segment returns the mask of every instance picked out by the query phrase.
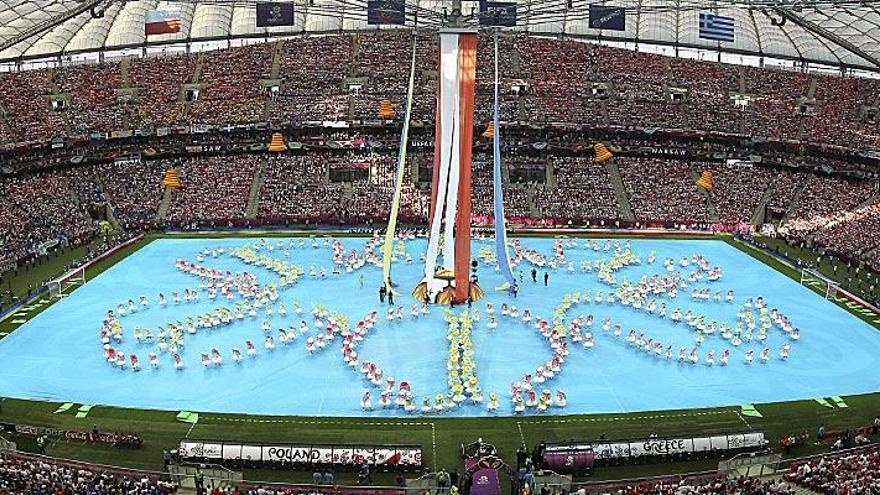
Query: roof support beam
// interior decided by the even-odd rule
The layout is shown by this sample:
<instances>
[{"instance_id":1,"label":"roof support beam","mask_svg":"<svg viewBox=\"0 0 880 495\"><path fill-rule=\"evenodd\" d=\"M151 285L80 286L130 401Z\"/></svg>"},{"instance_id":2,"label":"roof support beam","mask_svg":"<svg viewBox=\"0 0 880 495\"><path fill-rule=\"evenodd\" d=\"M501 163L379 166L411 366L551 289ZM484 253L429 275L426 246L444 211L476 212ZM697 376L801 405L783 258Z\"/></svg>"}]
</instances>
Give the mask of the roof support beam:
<instances>
[{"instance_id":1,"label":"roof support beam","mask_svg":"<svg viewBox=\"0 0 880 495\"><path fill-rule=\"evenodd\" d=\"M774 12L791 21L806 30L816 35L826 39L840 46L850 52L874 65L875 67L880 68L880 60L864 51L847 40L813 22L806 19L788 9L775 8Z\"/></svg>"},{"instance_id":2,"label":"roof support beam","mask_svg":"<svg viewBox=\"0 0 880 495\"><path fill-rule=\"evenodd\" d=\"M0 53L11 47L34 36L38 35L88 11L104 2L106 0L88 0L65 12L56 15L34 25L7 39L0 42Z\"/></svg>"}]
</instances>

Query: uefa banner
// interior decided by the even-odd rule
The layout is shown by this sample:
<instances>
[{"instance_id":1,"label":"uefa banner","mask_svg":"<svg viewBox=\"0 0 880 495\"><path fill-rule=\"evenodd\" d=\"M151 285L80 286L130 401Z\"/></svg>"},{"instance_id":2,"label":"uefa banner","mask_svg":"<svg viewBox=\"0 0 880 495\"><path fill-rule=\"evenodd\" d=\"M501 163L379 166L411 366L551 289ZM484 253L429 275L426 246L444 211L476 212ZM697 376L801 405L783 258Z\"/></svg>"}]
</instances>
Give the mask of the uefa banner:
<instances>
[{"instance_id":1,"label":"uefa banner","mask_svg":"<svg viewBox=\"0 0 880 495\"><path fill-rule=\"evenodd\" d=\"M266 2L258 2L256 5L256 27L269 27L290 26L294 25L294 3Z\"/></svg>"},{"instance_id":2,"label":"uefa banner","mask_svg":"<svg viewBox=\"0 0 880 495\"><path fill-rule=\"evenodd\" d=\"M405 4L404 0L368 0L367 6L368 8L368 25L380 25L384 24L395 25L403 25L405 22Z\"/></svg>"},{"instance_id":3,"label":"uefa banner","mask_svg":"<svg viewBox=\"0 0 880 495\"><path fill-rule=\"evenodd\" d=\"M479 22L481 26L515 27L517 22L517 4L512 2L502 2L481 0L480 5Z\"/></svg>"},{"instance_id":4,"label":"uefa banner","mask_svg":"<svg viewBox=\"0 0 880 495\"><path fill-rule=\"evenodd\" d=\"M626 27L626 13L624 8L620 7L597 5L589 5L589 27L592 29L599 29L617 31L625 31Z\"/></svg>"},{"instance_id":5,"label":"uefa banner","mask_svg":"<svg viewBox=\"0 0 880 495\"><path fill-rule=\"evenodd\" d=\"M398 466L403 469L419 469L422 465L422 455L421 448L417 446L357 446L335 445L259 444L246 444L193 440L181 440L178 453L182 459L209 460L216 462L283 463L317 465L354 466L363 463L375 465Z\"/></svg>"}]
</instances>

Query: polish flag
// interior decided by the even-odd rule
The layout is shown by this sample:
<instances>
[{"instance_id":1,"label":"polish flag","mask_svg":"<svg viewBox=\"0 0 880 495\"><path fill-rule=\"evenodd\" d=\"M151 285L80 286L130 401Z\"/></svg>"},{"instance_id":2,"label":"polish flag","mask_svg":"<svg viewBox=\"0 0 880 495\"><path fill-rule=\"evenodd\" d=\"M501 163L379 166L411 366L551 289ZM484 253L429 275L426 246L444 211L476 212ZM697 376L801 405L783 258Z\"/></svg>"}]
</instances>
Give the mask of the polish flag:
<instances>
[{"instance_id":1,"label":"polish flag","mask_svg":"<svg viewBox=\"0 0 880 495\"><path fill-rule=\"evenodd\" d=\"M147 36L152 35L179 33L181 30L181 20L179 12L154 10L147 10L145 16L145 33Z\"/></svg>"}]
</instances>

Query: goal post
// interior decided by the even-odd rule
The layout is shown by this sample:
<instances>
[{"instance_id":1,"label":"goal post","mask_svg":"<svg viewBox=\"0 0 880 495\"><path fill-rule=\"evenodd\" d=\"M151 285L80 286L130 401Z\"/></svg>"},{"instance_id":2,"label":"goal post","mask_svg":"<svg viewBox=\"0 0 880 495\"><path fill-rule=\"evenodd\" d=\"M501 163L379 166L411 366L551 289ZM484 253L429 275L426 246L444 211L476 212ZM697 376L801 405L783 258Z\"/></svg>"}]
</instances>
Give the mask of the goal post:
<instances>
[{"instance_id":1,"label":"goal post","mask_svg":"<svg viewBox=\"0 0 880 495\"><path fill-rule=\"evenodd\" d=\"M802 268L800 271L800 284L809 287L823 295L827 299L832 299L836 297L839 284L811 268Z\"/></svg>"},{"instance_id":2,"label":"goal post","mask_svg":"<svg viewBox=\"0 0 880 495\"><path fill-rule=\"evenodd\" d=\"M62 276L48 282L47 286L50 296L58 299L63 298L78 287L84 285L86 281L85 266L70 270Z\"/></svg>"}]
</instances>

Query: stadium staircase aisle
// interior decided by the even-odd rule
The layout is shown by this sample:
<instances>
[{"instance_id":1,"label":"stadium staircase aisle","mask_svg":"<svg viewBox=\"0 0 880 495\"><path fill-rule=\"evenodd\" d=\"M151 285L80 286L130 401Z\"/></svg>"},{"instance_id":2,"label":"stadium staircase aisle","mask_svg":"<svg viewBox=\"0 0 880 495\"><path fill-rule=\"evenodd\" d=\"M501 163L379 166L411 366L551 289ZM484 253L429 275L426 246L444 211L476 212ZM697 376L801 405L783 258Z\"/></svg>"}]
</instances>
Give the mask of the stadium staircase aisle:
<instances>
[{"instance_id":1,"label":"stadium staircase aisle","mask_svg":"<svg viewBox=\"0 0 880 495\"><path fill-rule=\"evenodd\" d=\"M285 45L283 40L276 42L274 48L272 62L269 76L269 80L278 80L285 52ZM268 121L271 114L273 100L270 98L266 98L263 111L263 120Z\"/></svg>"},{"instance_id":2,"label":"stadium staircase aisle","mask_svg":"<svg viewBox=\"0 0 880 495\"><path fill-rule=\"evenodd\" d=\"M608 98L604 98L600 100L600 109L602 117L602 123L607 126L611 124L610 117L608 110Z\"/></svg>"},{"instance_id":3,"label":"stadium staircase aisle","mask_svg":"<svg viewBox=\"0 0 880 495\"><path fill-rule=\"evenodd\" d=\"M354 186L352 182L343 182L342 187L340 193L341 204L346 205L350 203L353 197L354 193Z\"/></svg>"},{"instance_id":4,"label":"stadium staircase aisle","mask_svg":"<svg viewBox=\"0 0 880 495\"><path fill-rule=\"evenodd\" d=\"M545 187L555 189L559 186L558 185L554 168L551 163L550 165L549 163L545 165Z\"/></svg>"},{"instance_id":5,"label":"stadium staircase aisle","mask_svg":"<svg viewBox=\"0 0 880 495\"><path fill-rule=\"evenodd\" d=\"M766 186L764 191L751 216L749 223L752 225L763 225L766 214L766 208L772 196L772 194L775 189L775 185L769 182Z\"/></svg>"},{"instance_id":6,"label":"stadium staircase aisle","mask_svg":"<svg viewBox=\"0 0 880 495\"><path fill-rule=\"evenodd\" d=\"M809 489L793 483L786 482L786 485L791 488L791 492L795 495L820 495L819 493ZM783 474L775 474L777 475L758 477L765 481L783 481Z\"/></svg>"},{"instance_id":7,"label":"stadium staircase aisle","mask_svg":"<svg viewBox=\"0 0 880 495\"><path fill-rule=\"evenodd\" d=\"M124 230L115 215L115 207L111 196L106 190L105 184L103 178L95 171L94 178L100 192L106 203L107 219L114 228L115 230L120 231Z\"/></svg>"},{"instance_id":8,"label":"stadium staircase aisle","mask_svg":"<svg viewBox=\"0 0 880 495\"><path fill-rule=\"evenodd\" d=\"M716 206L710 193L704 189L697 187L698 194L704 198L706 202L706 218L711 223L716 223L720 222L720 217ZM694 181L698 181L701 176L700 172L692 169L692 177Z\"/></svg>"},{"instance_id":9,"label":"stadium staircase aisle","mask_svg":"<svg viewBox=\"0 0 880 495\"><path fill-rule=\"evenodd\" d=\"M811 77L807 93L804 97L808 100L813 100L815 96L815 92L817 84L817 79L814 75L813 77ZM809 117L803 113L799 114L798 129L796 135L796 139L801 139L803 136L805 125L805 119Z\"/></svg>"},{"instance_id":10,"label":"stadium staircase aisle","mask_svg":"<svg viewBox=\"0 0 880 495\"><path fill-rule=\"evenodd\" d=\"M173 195L173 189L167 186L164 191L163 196L158 209L156 219L157 223L166 220L172 203Z\"/></svg>"},{"instance_id":11,"label":"stadium staircase aisle","mask_svg":"<svg viewBox=\"0 0 880 495\"><path fill-rule=\"evenodd\" d=\"M629 196L621 177L619 168L613 159L605 162L604 166L607 172L617 200L618 208L623 219L629 221L635 221L636 219L632 209Z\"/></svg>"},{"instance_id":12,"label":"stadium staircase aisle","mask_svg":"<svg viewBox=\"0 0 880 495\"><path fill-rule=\"evenodd\" d=\"M201 82L201 79L204 68L206 56L204 52L200 52L198 55L194 70L192 75L187 82L189 84L197 84ZM191 104L190 102L186 101L186 91L181 90L178 100L181 104L180 112L178 117L180 121L185 121L189 111Z\"/></svg>"},{"instance_id":13,"label":"stadium staircase aisle","mask_svg":"<svg viewBox=\"0 0 880 495\"><path fill-rule=\"evenodd\" d=\"M64 111L58 112L58 116L60 117L65 127L65 130L68 135L71 135L73 130L73 126L70 120L69 112L70 108L68 108L68 111ZM57 84L54 75L49 80L49 84L52 96L59 96L64 95L60 88ZM67 103L69 104L69 99Z\"/></svg>"},{"instance_id":14,"label":"stadium staircase aisle","mask_svg":"<svg viewBox=\"0 0 880 495\"><path fill-rule=\"evenodd\" d=\"M794 495L820 495L819 493L798 485L791 484L792 491Z\"/></svg>"},{"instance_id":15,"label":"stadium staircase aisle","mask_svg":"<svg viewBox=\"0 0 880 495\"><path fill-rule=\"evenodd\" d=\"M206 57L205 52L199 53L193 74L190 80L191 83L197 83L201 82L201 78L203 73Z\"/></svg>"},{"instance_id":16,"label":"stadium staircase aisle","mask_svg":"<svg viewBox=\"0 0 880 495\"><path fill-rule=\"evenodd\" d=\"M812 242L820 233L837 225L837 223L827 223L804 235L805 239ZM856 211L869 206L878 201L878 197L876 195L872 195L850 209L852 211ZM865 259L869 259L867 252L862 254Z\"/></svg>"},{"instance_id":17,"label":"stadium staircase aisle","mask_svg":"<svg viewBox=\"0 0 880 495\"><path fill-rule=\"evenodd\" d=\"M0 127L4 127L6 136L14 137L18 137L14 131L8 120L8 112L6 108L0 103ZM0 132L0 136L4 134L3 132Z\"/></svg>"},{"instance_id":18,"label":"stadium staircase aisle","mask_svg":"<svg viewBox=\"0 0 880 495\"><path fill-rule=\"evenodd\" d=\"M746 67L741 65L738 69L739 77L739 92L742 94L747 94L747 80ZM738 124L738 129L741 134L746 134L746 129L745 112L739 112L740 116Z\"/></svg>"},{"instance_id":19,"label":"stadium staircase aisle","mask_svg":"<svg viewBox=\"0 0 880 495\"><path fill-rule=\"evenodd\" d=\"M794 196L791 201L791 202L786 208L784 213L782 217L782 222L785 222L789 215L794 211L795 207L799 201L804 192L804 186L800 185Z\"/></svg>"},{"instance_id":20,"label":"stadium staircase aisle","mask_svg":"<svg viewBox=\"0 0 880 495\"><path fill-rule=\"evenodd\" d=\"M539 209L536 198L536 187L533 185L526 186L527 197L529 209L529 215L533 218L539 218L541 215L540 207Z\"/></svg>"},{"instance_id":21,"label":"stadium staircase aisle","mask_svg":"<svg viewBox=\"0 0 880 495\"><path fill-rule=\"evenodd\" d=\"M280 72L285 51L284 49L285 47L284 41L276 41L273 57L270 75L270 79L278 79Z\"/></svg>"},{"instance_id":22,"label":"stadium staircase aisle","mask_svg":"<svg viewBox=\"0 0 880 495\"><path fill-rule=\"evenodd\" d=\"M880 200L880 196L876 194L872 194L872 195L868 197L859 203L855 206L850 209L854 211L860 209L865 208Z\"/></svg>"},{"instance_id":23,"label":"stadium staircase aisle","mask_svg":"<svg viewBox=\"0 0 880 495\"><path fill-rule=\"evenodd\" d=\"M702 194L706 197L707 220L711 223L720 223L720 216L716 206L712 197L710 193L704 191Z\"/></svg>"},{"instance_id":24,"label":"stadium staircase aisle","mask_svg":"<svg viewBox=\"0 0 880 495\"><path fill-rule=\"evenodd\" d=\"M262 187L265 181L265 175L268 164L266 160L262 160L255 171L252 182L249 194L248 201L245 211L245 219L254 219L258 215L261 192Z\"/></svg>"},{"instance_id":25,"label":"stadium staircase aisle","mask_svg":"<svg viewBox=\"0 0 880 495\"><path fill-rule=\"evenodd\" d=\"M516 48L510 51L510 55L511 69L514 74L520 75L522 66L519 52ZM500 52L503 41L499 38L499 50ZM512 42L513 46L516 47L516 43Z\"/></svg>"},{"instance_id":26,"label":"stadium staircase aisle","mask_svg":"<svg viewBox=\"0 0 880 495\"><path fill-rule=\"evenodd\" d=\"M121 61L120 64L121 88L127 88L131 86L130 74L131 60L126 58Z\"/></svg>"},{"instance_id":27,"label":"stadium staircase aisle","mask_svg":"<svg viewBox=\"0 0 880 495\"><path fill-rule=\"evenodd\" d=\"M349 70L352 70L357 64L359 56L360 50L360 36L356 35L351 37L351 44L350 63ZM353 75L352 73L348 75Z\"/></svg>"}]
</instances>

